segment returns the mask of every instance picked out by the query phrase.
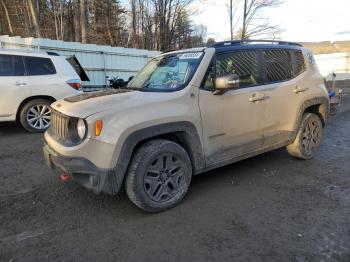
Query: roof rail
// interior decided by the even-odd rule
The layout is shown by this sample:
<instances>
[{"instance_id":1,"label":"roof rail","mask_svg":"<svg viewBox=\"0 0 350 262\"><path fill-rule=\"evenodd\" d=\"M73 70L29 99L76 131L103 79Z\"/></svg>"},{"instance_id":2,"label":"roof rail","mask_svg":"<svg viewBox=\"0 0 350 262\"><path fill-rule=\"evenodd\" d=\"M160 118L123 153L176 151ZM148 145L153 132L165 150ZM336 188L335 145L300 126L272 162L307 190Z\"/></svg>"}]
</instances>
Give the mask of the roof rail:
<instances>
[{"instance_id":1,"label":"roof rail","mask_svg":"<svg viewBox=\"0 0 350 262\"><path fill-rule=\"evenodd\" d=\"M211 47L222 47L236 45L240 45L252 43L270 43L280 45L287 45L298 46L302 47L302 44L294 42L283 41L275 40L245 40L241 39L243 40L224 41L215 43L210 46Z\"/></svg>"},{"instance_id":2,"label":"roof rail","mask_svg":"<svg viewBox=\"0 0 350 262\"><path fill-rule=\"evenodd\" d=\"M51 56L60 56L58 53L50 51L47 51L46 53Z\"/></svg>"}]
</instances>

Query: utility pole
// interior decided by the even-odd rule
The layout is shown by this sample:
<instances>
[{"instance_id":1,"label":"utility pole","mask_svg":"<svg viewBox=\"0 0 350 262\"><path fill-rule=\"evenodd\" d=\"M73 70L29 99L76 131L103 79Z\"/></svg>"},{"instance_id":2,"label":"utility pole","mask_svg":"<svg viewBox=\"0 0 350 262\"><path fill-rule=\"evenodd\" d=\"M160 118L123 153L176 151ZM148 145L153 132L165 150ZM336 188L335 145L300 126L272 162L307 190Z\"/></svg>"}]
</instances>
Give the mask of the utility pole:
<instances>
[{"instance_id":1,"label":"utility pole","mask_svg":"<svg viewBox=\"0 0 350 262\"><path fill-rule=\"evenodd\" d=\"M243 25L241 38L244 39L246 38L246 28L247 12L247 0L244 0L244 10L243 21Z\"/></svg>"},{"instance_id":2,"label":"utility pole","mask_svg":"<svg viewBox=\"0 0 350 262\"><path fill-rule=\"evenodd\" d=\"M229 9L230 15L230 25L231 39L232 42L233 38L233 0L230 0L230 8L229 6L230 11Z\"/></svg>"}]
</instances>

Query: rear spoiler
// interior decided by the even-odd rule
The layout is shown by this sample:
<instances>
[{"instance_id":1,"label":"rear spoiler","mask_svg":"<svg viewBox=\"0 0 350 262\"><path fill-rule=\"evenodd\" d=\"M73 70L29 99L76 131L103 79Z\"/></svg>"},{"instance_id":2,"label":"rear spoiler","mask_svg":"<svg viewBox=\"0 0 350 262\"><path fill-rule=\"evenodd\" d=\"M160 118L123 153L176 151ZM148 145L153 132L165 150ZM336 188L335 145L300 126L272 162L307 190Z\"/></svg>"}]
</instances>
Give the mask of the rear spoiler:
<instances>
[{"instance_id":1,"label":"rear spoiler","mask_svg":"<svg viewBox=\"0 0 350 262\"><path fill-rule=\"evenodd\" d=\"M82 67L75 55L72 56L65 59L72 65L72 66L76 72L79 76L82 82L83 81L90 81L90 80L85 71Z\"/></svg>"}]
</instances>

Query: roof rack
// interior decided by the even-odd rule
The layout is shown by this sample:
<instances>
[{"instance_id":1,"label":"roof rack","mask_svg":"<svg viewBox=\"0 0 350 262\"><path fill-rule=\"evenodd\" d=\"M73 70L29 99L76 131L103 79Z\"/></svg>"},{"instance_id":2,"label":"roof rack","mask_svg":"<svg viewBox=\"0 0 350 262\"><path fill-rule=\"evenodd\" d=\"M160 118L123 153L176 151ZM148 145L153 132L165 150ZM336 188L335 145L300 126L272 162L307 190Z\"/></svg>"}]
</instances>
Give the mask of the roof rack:
<instances>
[{"instance_id":1,"label":"roof rack","mask_svg":"<svg viewBox=\"0 0 350 262\"><path fill-rule=\"evenodd\" d=\"M47 51L46 53L51 56L60 56L58 53L50 51Z\"/></svg>"},{"instance_id":2,"label":"roof rack","mask_svg":"<svg viewBox=\"0 0 350 262\"><path fill-rule=\"evenodd\" d=\"M287 45L298 46L302 47L302 44L294 42L283 41L273 40L252 40L248 39L250 40L242 40L224 41L215 43L210 46L211 47L222 47L236 45L240 45L252 43L270 43L280 45Z\"/></svg>"}]
</instances>

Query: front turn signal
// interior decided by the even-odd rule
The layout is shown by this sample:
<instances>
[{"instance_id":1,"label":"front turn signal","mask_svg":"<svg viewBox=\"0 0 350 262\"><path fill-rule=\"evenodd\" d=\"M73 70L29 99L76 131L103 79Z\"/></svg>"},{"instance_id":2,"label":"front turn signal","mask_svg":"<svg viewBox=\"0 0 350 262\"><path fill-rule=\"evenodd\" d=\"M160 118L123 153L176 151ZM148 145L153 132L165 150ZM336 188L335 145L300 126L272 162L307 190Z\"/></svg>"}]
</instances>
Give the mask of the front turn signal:
<instances>
[{"instance_id":1,"label":"front turn signal","mask_svg":"<svg viewBox=\"0 0 350 262\"><path fill-rule=\"evenodd\" d=\"M102 132L103 124L102 120L96 120L95 125L95 136L100 136L101 132Z\"/></svg>"}]
</instances>

